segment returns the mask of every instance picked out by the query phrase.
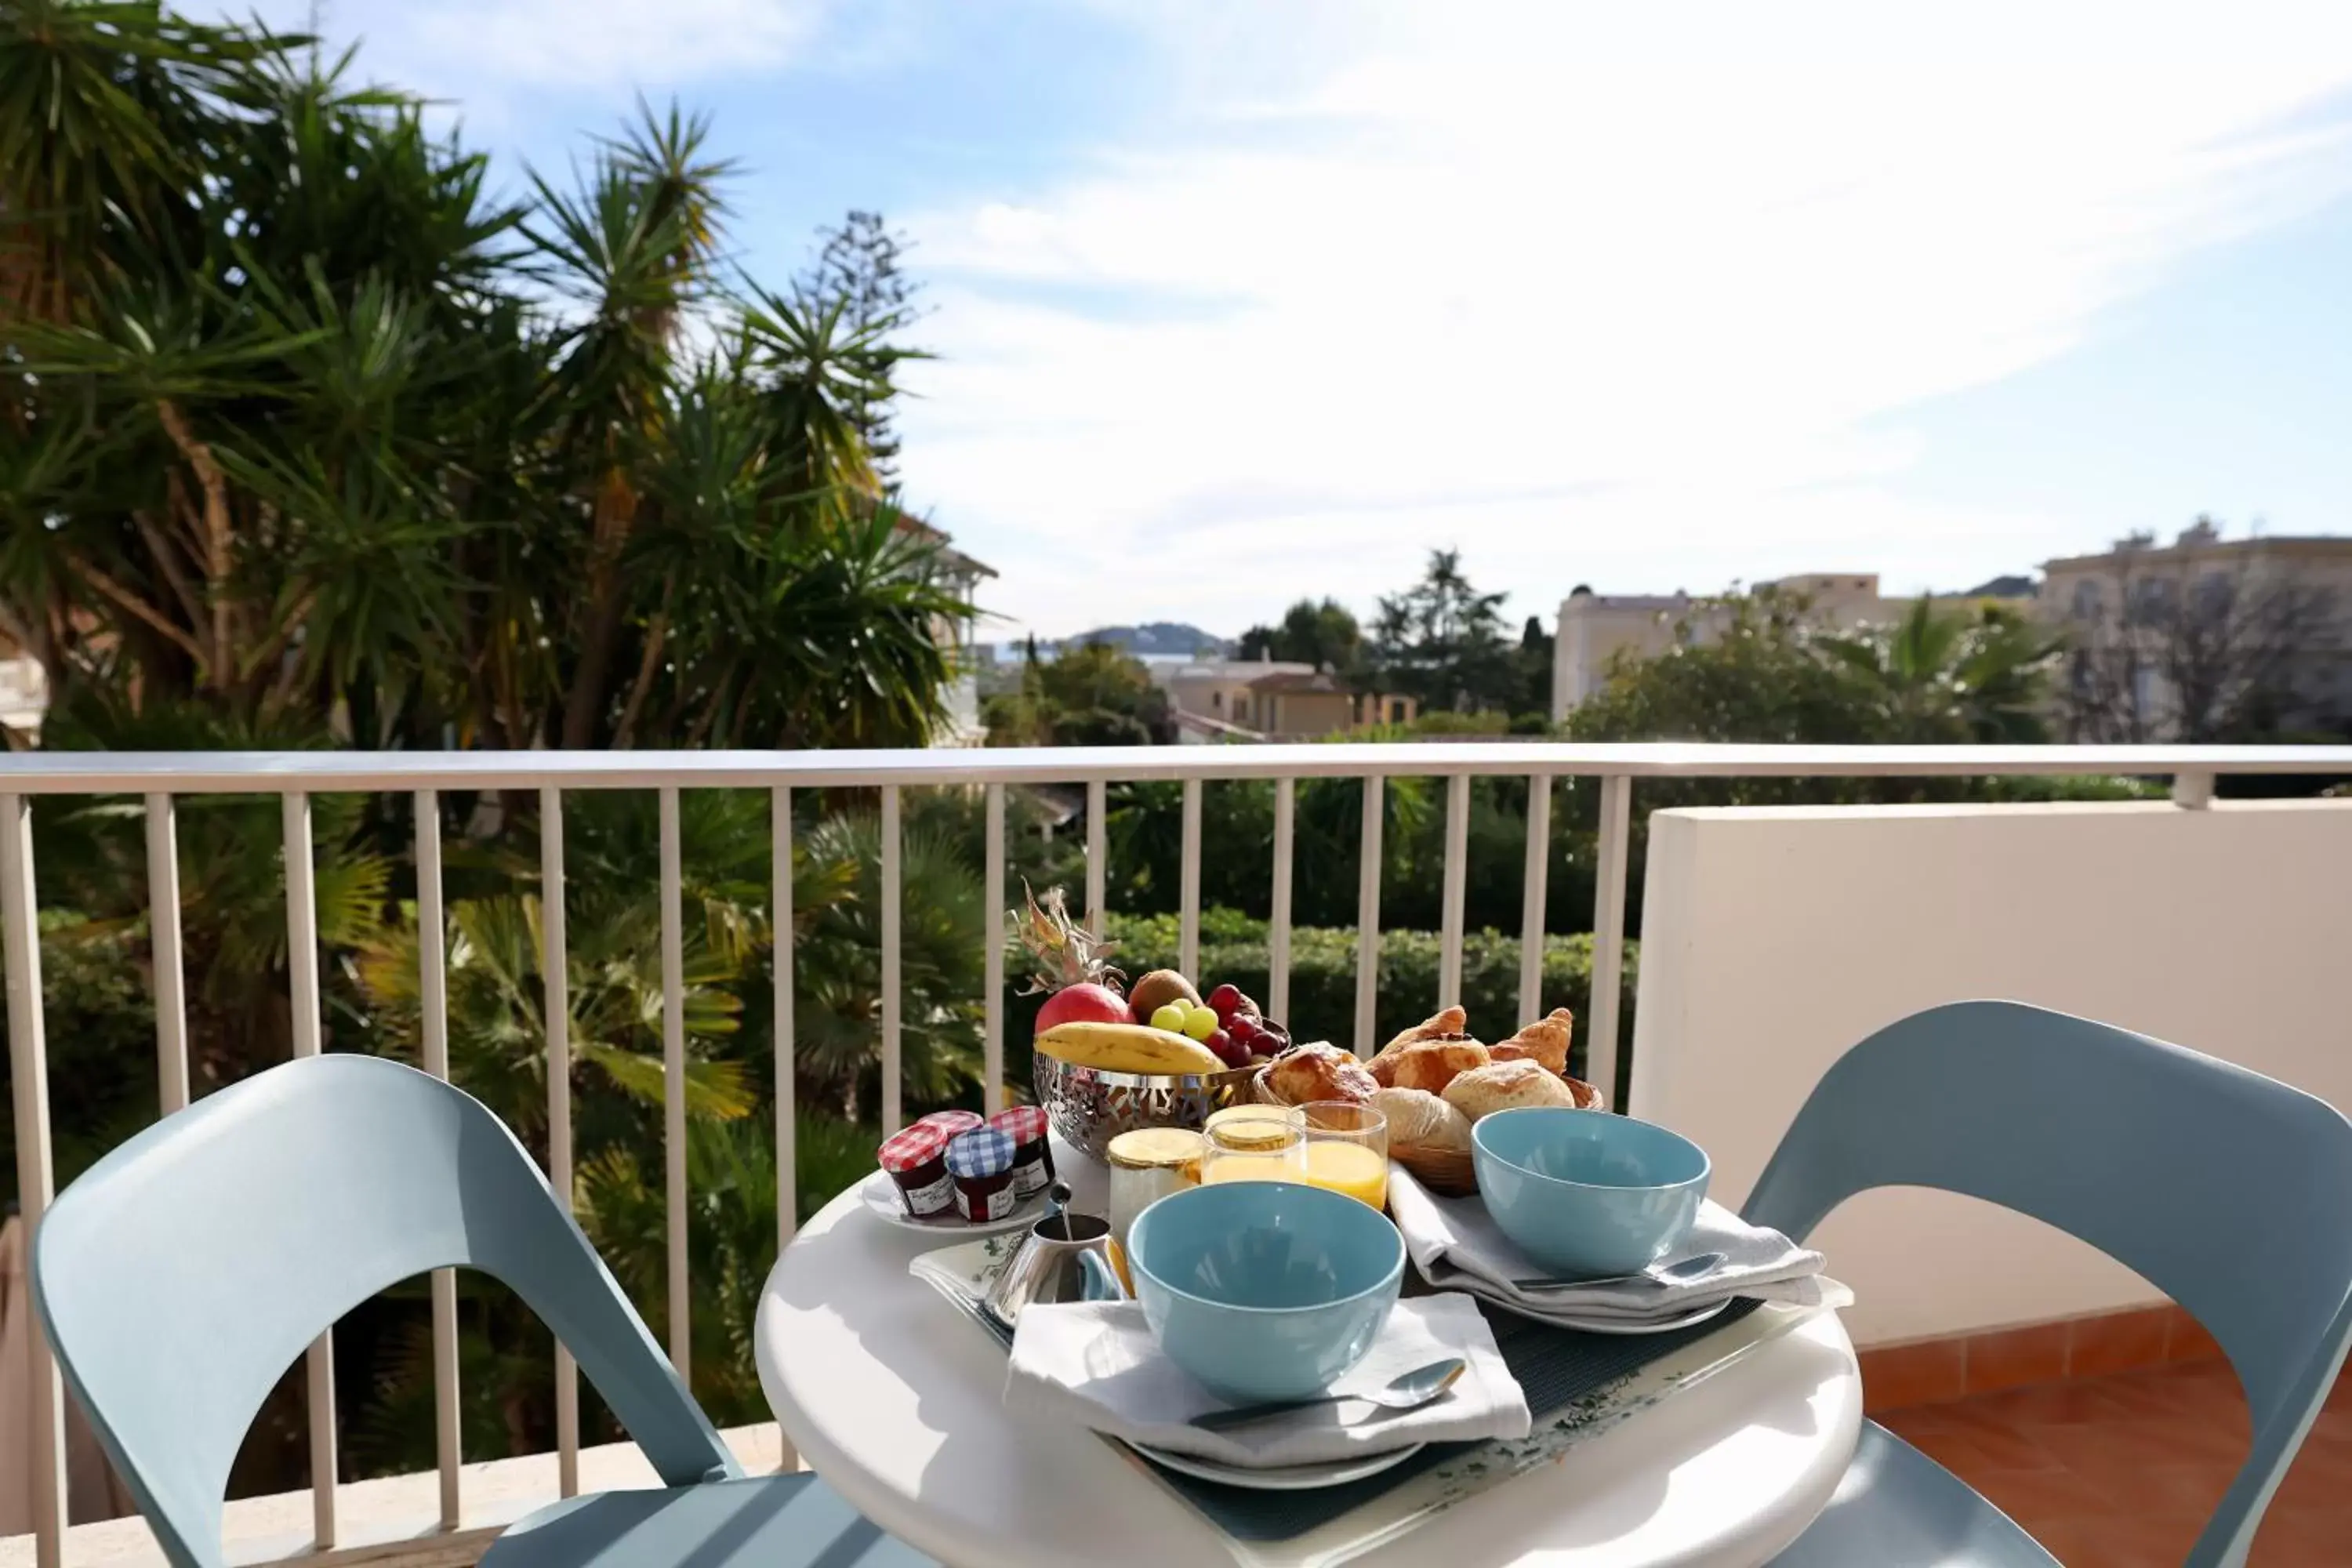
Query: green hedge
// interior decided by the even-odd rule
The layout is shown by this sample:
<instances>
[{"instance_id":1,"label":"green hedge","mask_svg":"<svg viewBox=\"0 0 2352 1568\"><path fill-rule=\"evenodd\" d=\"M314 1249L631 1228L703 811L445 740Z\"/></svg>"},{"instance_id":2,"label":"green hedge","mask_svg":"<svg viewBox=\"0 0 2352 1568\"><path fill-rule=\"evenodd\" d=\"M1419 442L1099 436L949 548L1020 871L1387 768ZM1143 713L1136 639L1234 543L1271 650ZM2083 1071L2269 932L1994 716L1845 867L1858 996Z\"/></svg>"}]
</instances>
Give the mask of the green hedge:
<instances>
[{"instance_id":1,"label":"green hedge","mask_svg":"<svg viewBox=\"0 0 2352 1568\"><path fill-rule=\"evenodd\" d=\"M1324 1038L1352 1047L1357 964L1356 931L1344 928L1297 928L1292 932L1289 1026L1297 1040ZM1422 931L1387 931L1381 937L1375 1037L1384 1039L1435 1010L1441 937ZM1462 994L1474 1032L1491 1041L1518 1027L1519 937L1489 929L1465 933ZM1192 977L1203 991L1220 982L1232 982L1263 1004L1268 999L1266 923L1227 910L1208 910L1202 916L1200 973ZM1549 937L1546 943L1542 1001L1544 1008L1567 1005L1581 1021L1570 1068L1580 1075L1585 1054L1581 1022L1590 1016L1591 936L1578 934ZM1177 963L1179 921L1171 915L1128 917L1112 912L1109 931L1117 945L1111 960L1130 976ZM1027 1081L1026 1049L1040 996L1013 996L1007 1010L1008 1074L1016 1083ZM1637 943L1627 942L1620 1042L1630 1038Z\"/></svg>"}]
</instances>

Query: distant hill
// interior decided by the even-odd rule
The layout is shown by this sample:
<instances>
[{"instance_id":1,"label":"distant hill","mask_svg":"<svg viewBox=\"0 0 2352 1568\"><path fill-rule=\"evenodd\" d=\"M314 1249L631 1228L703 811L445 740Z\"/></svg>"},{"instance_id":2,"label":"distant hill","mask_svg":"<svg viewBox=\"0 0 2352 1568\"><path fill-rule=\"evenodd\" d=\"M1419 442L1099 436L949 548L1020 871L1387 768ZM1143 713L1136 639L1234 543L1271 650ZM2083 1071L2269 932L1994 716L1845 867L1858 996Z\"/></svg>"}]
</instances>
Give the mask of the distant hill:
<instances>
[{"instance_id":1,"label":"distant hill","mask_svg":"<svg viewBox=\"0 0 2352 1568\"><path fill-rule=\"evenodd\" d=\"M1089 642L1102 642L1121 647L1139 657L1190 657L1202 648L1227 649L1227 641L1190 624L1158 622L1137 626L1123 626L1097 628L1065 640L1080 647Z\"/></svg>"},{"instance_id":2,"label":"distant hill","mask_svg":"<svg viewBox=\"0 0 2352 1568\"><path fill-rule=\"evenodd\" d=\"M1137 626L1118 626L1097 628L1057 641L1039 640L1040 654L1050 658L1059 647L1099 642L1118 647L1141 659L1190 658L1202 649L1213 649L1220 656L1230 654L1231 643L1191 624L1158 622ZM1015 641L998 645L997 655L1000 659L1019 658L1022 646Z\"/></svg>"}]
</instances>

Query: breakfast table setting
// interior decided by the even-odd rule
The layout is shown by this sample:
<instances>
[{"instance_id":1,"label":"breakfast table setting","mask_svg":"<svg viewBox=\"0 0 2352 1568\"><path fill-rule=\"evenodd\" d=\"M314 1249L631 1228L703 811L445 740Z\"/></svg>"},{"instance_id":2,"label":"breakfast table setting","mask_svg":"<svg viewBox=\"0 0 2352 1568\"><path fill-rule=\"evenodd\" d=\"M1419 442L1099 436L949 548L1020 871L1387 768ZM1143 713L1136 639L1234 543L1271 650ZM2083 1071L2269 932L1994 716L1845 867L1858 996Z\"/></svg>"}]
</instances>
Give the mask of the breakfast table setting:
<instances>
[{"instance_id":1,"label":"breakfast table setting","mask_svg":"<svg viewBox=\"0 0 2352 1568\"><path fill-rule=\"evenodd\" d=\"M1488 1046L1457 1005L1401 1033L1365 1060L1324 1042L1297 1043L1239 990L1156 970L1127 986L1051 893L1021 923L1041 971L1031 1104L923 1117L882 1143L873 1174L827 1205L787 1246L764 1286L755 1332L758 1372L786 1442L879 1527L945 1563L1004 1568L1230 1562L1255 1568L1370 1563L1761 1565L1795 1540L1832 1498L1853 1452L1861 1420L1861 1380L1837 1310L1852 1300L1820 1255L1709 1201L1706 1152L1666 1128L1613 1112L1567 1071L1572 1018L1560 1008Z\"/></svg>"}]
</instances>

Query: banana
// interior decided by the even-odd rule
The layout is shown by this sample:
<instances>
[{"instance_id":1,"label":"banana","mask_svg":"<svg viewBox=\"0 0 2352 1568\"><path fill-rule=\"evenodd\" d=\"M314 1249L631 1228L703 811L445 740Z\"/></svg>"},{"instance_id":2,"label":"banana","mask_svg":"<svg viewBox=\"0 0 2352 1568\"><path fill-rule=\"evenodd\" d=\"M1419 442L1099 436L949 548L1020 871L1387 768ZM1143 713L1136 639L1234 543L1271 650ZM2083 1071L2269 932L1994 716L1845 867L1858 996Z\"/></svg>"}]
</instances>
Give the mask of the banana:
<instances>
[{"instance_id":1,"label":"banana","mask_svg":"<svg viewBox=\"0 0 2352 1568\"><path fill-rule=\"evenodd\" d=\"M1036 1050L1073 1065L1113 1072L1154 1075L1203 1075L1223 1071L1226 1064L1206 1047L1181 1035L1144 1025L1101 1022L1074 1022L1058 1025L1035 1037Z\"/></svg>"}]
</instances>

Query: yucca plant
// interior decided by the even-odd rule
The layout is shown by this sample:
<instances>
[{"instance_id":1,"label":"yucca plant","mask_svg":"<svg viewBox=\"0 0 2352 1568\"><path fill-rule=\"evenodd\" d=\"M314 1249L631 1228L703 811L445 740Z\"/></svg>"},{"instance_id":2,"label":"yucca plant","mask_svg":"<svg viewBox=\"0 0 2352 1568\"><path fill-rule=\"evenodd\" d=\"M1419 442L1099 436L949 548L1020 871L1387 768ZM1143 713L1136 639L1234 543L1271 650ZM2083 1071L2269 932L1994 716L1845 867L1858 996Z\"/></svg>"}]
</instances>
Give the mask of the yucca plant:
<instances>
[{"instance_id":1,"label":"yucca plant","mask_svg":"<svg viewBox=\"0 0 2352 1568\"><path fill-rule=\"evenodd\" d=\"M52 696L42 743L160 749L893 745L925 742L946 715L946 628L973 613L937 572L930 535L885 499L863 434L892 394L901 321L735 275L724 260L727 170L695 116L645 108L569 174L534 178L519 203L489 196L486 158L427 127L419 98L360 83L353 57L319 60L304 37L178 18L148 0L0 0L0 629L44 666ZM650 798L571 797L570 973L581 1193L607 1247L632 1247L623 1217L659 1205L660 1003L656 836ZM543 1149L546 1068L533 803L450 795L443 800L453 1074ZM278 802L266 796L183 799L178 822L193 1041L199 1090L284 1059L289 1041ZM769 1132L766 1031L742 1026L771 945L766 796L687 795L688 1107L697 1142ZM417 1050L412 809L406 798L318 797L312 817L330 1048ZM809 1103L872 1102L875 879L871 826L812 826L793 873ZM968 868L908 837L909 1093L959 1093L977 1073L978 904ZM119 800L41 806L44 902L72 909L53 940L144 961L142 807ZM487 1297L468 1297L468 1323L499 1347L467 1349L467 1438L543 1446L549 1430L544 1350ZM351 1326L346 1411L388 1453L420 1431L411 1332L395 1313ZM748 1387L748 1348L712 1308L714 1388ZM732 1144L694 1156L715 1185L749 1192L757 1152ZM299 1444L240 1474L238 1484L279 1490ZM152 1083L146 1049L88 1065L124 1082ZM691 1246L753 1263L718 1230L698 1222ZM131 1103L89 1098L90 1138ZM83 986L106 1009L146 990ZM90 1037L137 1040L148 1017Z\"/></svg>"}]
</instances>

